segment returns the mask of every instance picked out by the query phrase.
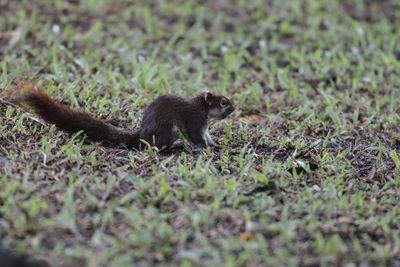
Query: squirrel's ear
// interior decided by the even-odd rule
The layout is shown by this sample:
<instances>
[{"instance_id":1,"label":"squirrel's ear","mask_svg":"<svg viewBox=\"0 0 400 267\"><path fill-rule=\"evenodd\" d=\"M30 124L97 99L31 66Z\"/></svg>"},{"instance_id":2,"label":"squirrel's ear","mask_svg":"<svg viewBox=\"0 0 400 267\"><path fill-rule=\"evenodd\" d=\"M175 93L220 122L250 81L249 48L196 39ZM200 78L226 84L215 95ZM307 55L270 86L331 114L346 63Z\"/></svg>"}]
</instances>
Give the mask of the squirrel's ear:
<instances>
[{"instance_id":1,"label":"squirrel's ear","mask_svg":"<svg viewBox=\"0 0 400 267\"><path fill-rule=\"evenodd\" d=\"M205 101L210 107L212 104L212 93L208 91L206 91L204 93Z\"/></svg>"}]
</instances>

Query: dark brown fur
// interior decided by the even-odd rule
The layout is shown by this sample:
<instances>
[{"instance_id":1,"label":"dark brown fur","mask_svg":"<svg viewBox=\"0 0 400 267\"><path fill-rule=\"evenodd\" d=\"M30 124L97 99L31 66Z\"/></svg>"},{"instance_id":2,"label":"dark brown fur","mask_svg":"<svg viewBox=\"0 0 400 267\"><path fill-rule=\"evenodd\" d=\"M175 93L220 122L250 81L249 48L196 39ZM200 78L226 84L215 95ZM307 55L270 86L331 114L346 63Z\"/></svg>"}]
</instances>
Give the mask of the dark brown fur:
<instances>
[{"instance_id":1,"label":"dark brown fur","mask_svg":"<svg viewBox=\"0 0 400 267\"><path fill-rule=\"evenodd\" d=\"M211 145L216 145L209 137L207 131L207 122L209 117L213 117L219 119L223 119L233 111L233 106L230 100L221 95L205 92L191 99L187 99L174 95L167 95L161 96L154 100L145 111L140 127L138 132L129 131L115 127L78 109L72 109L67 106L57 102L50 98L40 86L31 84L22 80L15 80L10 90L8 90L8 99L13 103L34 112L43 119L48 122L54 124L60 129L70 133L75 133L81 130L91 139L95 141L105 141L114 144L124 144L132 148L140 148L140 138L151 144L161 148L165 147L167 150L171 147L178 137L176 129L178 129L190 140L195 144L204 147Z\"/></svg>"}]
</instances>

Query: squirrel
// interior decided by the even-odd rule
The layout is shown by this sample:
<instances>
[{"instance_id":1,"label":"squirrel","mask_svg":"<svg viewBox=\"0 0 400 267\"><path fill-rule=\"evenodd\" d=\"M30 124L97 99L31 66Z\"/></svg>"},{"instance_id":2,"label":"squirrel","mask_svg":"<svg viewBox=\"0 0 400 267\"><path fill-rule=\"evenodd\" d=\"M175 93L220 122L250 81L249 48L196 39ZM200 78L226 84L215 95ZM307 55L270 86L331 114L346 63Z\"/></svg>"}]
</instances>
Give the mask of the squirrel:
<instances>
[{"instance_id":1,"label":"squirrel","mask_svg":"<svg viewBox=\"0 0 400 267\"><path fill-rule=\"evenodd\" d=\"M92 141L101 141L115 145L124 144L129 148L142 149L141 139L161 150L168 152L178 139L178 130L194 144L203 148L211 146L220 147L211 138L207 131L209 118L224 119L234 111L233 103L226 96L206 91L193 98L185 98L170 94L158 97L149 105L145 111L138 131L130 131L116 127L79 109L74 109L55 101L37 84L32 84L20 79L15 79L7 92L9 102L23 108L33 112L48 123L54 124L60 129L71 134L83 131Z\"/></svg>"}]
</instances>

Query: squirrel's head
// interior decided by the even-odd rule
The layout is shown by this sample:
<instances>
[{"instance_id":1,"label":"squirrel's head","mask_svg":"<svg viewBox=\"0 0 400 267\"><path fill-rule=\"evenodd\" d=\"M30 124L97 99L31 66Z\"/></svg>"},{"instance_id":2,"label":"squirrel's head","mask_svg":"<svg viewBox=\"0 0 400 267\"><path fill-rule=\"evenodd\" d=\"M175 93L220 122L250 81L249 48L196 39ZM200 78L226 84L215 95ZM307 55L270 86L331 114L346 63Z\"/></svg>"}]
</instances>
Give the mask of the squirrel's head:
<instances>
[{"instance_id":1,"label":"squirrel's head","mask_svg":"<svg viewBox=\"0 0 400 267\"><path fill-rule=\"evenodd\" d=\"M219 94L213 93L206 91L203 94L205 102L209 109L209 116L213 118L219 119L223 119L225 118L234 111L233 103L226 97Z\"/></svg>"}]
</instances>

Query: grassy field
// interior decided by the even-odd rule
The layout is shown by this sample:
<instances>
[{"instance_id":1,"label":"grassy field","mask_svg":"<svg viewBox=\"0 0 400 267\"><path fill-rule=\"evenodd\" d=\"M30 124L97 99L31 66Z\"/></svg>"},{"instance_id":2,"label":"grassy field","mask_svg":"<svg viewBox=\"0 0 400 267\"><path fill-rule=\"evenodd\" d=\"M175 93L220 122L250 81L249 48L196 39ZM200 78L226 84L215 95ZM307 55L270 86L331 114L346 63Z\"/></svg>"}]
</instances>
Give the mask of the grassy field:
<instances>
[{"instance_id":1,"label":"grassy field","mask_svg":"<svg viewBox=\"0 0 400 267\"><path fill-rule=\"evenodd\" d=\"M327 0L323 1L223 0L188 1L180 0L53 0L0 0L0 245L20 253L25 253L54 266L119 266L178 265L182 266L333 265L400 266L400 116L400 1ZM137 151L94 143L80 135L72 136L7 103L4 92L15 76L41 84L52 97L73 107L79 107L120 127L136 129L147 105L158 96L167 93L190 97L206 90L222 93L233 100L237 109L227 120L211 122L210 135L224 148L201 151L195 147L177 149L170 155L160 154L153 150Z\"/></svg>"}]
</instances>

